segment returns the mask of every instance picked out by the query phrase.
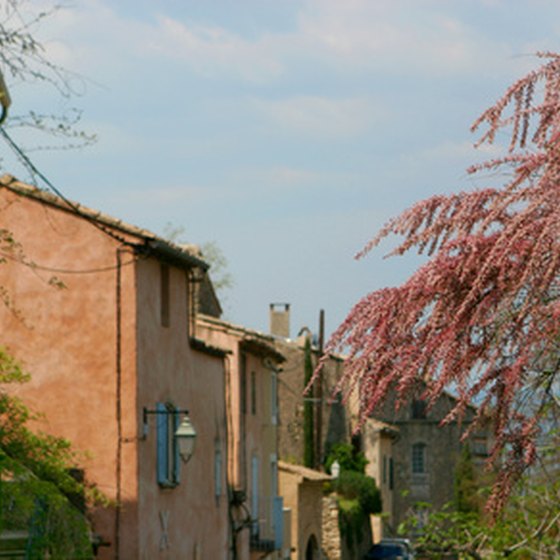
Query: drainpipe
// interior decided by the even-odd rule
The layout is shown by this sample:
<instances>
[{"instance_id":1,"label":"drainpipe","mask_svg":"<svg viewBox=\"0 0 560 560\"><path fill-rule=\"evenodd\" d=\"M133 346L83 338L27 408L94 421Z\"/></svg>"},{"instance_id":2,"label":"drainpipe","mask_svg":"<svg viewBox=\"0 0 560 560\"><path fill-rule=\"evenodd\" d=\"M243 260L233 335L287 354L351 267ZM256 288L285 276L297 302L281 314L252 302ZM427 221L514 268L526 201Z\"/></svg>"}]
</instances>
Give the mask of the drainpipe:
<instances>
[{"instance_id":1,"label":"drainpipe","mask_svg":"<svg viewBox=\"0 0 560 560\"><path fill-rule=\"evenodd\" d=\"M122 253L127 250L122 246L116 249L116 357L116 410L117 438L116 461L116 489L115 532L115 552L114 556L115 560L120 560L120 536L121 514L122 484L122 392L122 284Z\"/></svg>"},{"instance_id":2,"label":"drainpipe","mask_svg":"<svg viewBox=\"0 0 560 560\"><path fill-rule=\"evenodd\" d=\"M316 445L315 456L316 469L320 469L323 462L323 371L320 371L314 388L317 401L316 418L315 427L316 431L315 442ZM325 318L323 309L321 308L319 318L319 330L318 349L317 362L319 364L324 352L324 328Z\"/></svg>"}]
</instances>

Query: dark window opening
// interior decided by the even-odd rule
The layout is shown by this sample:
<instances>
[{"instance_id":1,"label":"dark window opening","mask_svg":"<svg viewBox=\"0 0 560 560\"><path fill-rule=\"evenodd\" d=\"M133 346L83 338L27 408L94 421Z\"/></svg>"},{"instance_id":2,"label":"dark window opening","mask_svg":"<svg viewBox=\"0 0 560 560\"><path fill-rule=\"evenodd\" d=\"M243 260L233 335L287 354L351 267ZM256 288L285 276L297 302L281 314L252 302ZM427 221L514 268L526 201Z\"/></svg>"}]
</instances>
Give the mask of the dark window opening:
<instances>
[{"instance_id":1,"label":"dark window opening","mask_svg":"<svg viewBox=\"0 0 560 560\"><path fill-rule=\"evenodd\" d=\"M361 452L362 450L362 438L360 434L353 434L351 438L351 443L353 451L354 456Z\"/></svg>"},{"instance_id":2,"label":"dark window opening","mask_svg":"<svg viewBox=\"0 0 560 560\"><path fill-rule=\"evenodd\" d=\"M164 327L170 327L170 275L169 266L162 263L160 266L160 293L161 315L161 325Z\"/></svg>"},{"instance_id":3,"label":"dark window opening","mask_svg":"<svg viewBox=\"0 0 560 560\"><path fill-rule=\"evenodd\" d=\"M251 372L251 412L254 416L256 414L257 404L257 397L256 378L256 374L253 370L253 372Z\"/></svg>"},{"instance_id":4,"label":"dark window opening","mask_svg":"<svg viewBox=\"0 0 560 560\"><path fill-rule=\"evenodd\" d=\"M383 458L382 471L382 480L383 484L386 484L387 482L387 458L384 454Z\"/></svg>"},{"instance_id":5,"label":"dark window opening","mask_svg":"<svg viewBox=\"0 0 560 560\"><path fill-rule=\"evenodd\" d=\"M242 414L247 414L247 378L246 355L241 353L240 374L240 405Z\"/></svg>"},{"instance_id":6,"label":"dark window opening","mask_svg":"<svg viewBox=\"0 0 560 560\"><path fill-rule=\"evenodd\" d=\"M415 399L412 403L412 419L427 419L427 406L425 400Z\"/></svg>"}]
</instances>

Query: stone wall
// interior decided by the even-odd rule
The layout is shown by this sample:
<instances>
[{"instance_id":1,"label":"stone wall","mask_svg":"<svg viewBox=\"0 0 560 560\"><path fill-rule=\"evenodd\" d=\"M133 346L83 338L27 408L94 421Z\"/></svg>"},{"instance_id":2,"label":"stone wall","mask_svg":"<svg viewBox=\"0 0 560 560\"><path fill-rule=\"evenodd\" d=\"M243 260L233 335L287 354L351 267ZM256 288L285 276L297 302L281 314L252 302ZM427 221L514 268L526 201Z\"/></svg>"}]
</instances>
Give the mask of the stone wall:
<instances>
[{"instance_id":1,"label":"stone wall","mask_svg":"<svg viewBox=\"0 0 560 560\"><path fill-rule=\"evenodd\" d=\"M341 557L341 540L338 521L338 508L336 499L333 495L323 496L322 523L323 527L322 550L325 560L339 560Z\"/></svg>"},{"instance_id":2,"label":"stone wall","mask_svg":"<svg viewBox=\"0 0 560 560\"><path fill-rule=\"evenodd\" d=\"M322 552L324 560L361 560L372 544L372 536L369 517L365 517L361 533L362 539L358 542L354 542L352 547L349 547L345 538L341 535L339 521L339 513L336 495L332 494L323 497L322 518Z\"/></svg>"},{"instance_id":3,"label":"stone wall","mask_svg":"<svg viewBox=\"0 0 560 560\"><path fill-rule=\"evenodd\" d=\"M275 344L276 350L282 354L286 359L278 379L279 409L279 455L281 459L294 463L303 464L304 452L303 423L304 398L314 396L310 395L304 396L304 360L303 339L295 341L276 339ZM339 357L332 357L325 365L321 380L322 391L321 414L321 449L316 468L320 467L329 448L332 444L343 441L350 442L351 436L350 420L344 407L337 401L332 399L332 391L342 372L343 363ZM317 363L317 354L313 352L313 365ZM316 404L314 408L316 413L318 408Z\"/></svg>"}]
</instances>

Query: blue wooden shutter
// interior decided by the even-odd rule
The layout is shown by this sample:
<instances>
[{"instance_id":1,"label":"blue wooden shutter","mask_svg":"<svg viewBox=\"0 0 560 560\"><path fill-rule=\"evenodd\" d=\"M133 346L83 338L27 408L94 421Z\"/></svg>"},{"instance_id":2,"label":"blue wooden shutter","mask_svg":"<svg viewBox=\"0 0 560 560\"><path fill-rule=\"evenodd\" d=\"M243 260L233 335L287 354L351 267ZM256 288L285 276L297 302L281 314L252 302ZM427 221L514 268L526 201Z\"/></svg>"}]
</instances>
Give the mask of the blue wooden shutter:
<instances>
[{"instance_id":1,"label":"blue wooden shutter","mask_svg":"<svg viewBox=\"0 0 560 560\"><path fill-rule=\"evenodd\" d=\"M253 454L252 461L252 467L251 472L252 476L251 491L251 517L253 522L252 529L252 534L258 537L259 529L259 457Z\"/></svg>"},{"instance_id":2,"label":"blue wooden shutter","mask_svg":"<svg viewBox=\"0 0 560 560\"><path fill-rule=\"evenodd\" d=\"M168 460L168 421L166 412L167 410L165 403L157 403L156 405L157 449L157 480L160 485L166 485L169 483L168 476L169 469Z\"/></svg>"},{"instance_id":3,"label":"blue wooden shutter","mask_svg":"<svg viewBox=\"0 0 560 560\"><path fill-rule=\"evenodd\" d=\"M274 532L275 550L281 550L283 546L284 533L283 520L284 522L283 513L283 497L279 496L275 496L273 500L273 518Z\"/></svg>"},{"instance_id":4,"label":"blue wooden shutter","mask_svg":"<svg viewBox=\"0 0 560 560\"><path fill-rule=\"evenodd\" d=\"M180 481L180 476L181 460L178 446L174 435L178 428L180 424L181 420L181 415L176 407L173 417L174 417L174 423L173 421L174 431L172 440L173 442L173 482L178 485Z\"/></svg>"}]
</instances>

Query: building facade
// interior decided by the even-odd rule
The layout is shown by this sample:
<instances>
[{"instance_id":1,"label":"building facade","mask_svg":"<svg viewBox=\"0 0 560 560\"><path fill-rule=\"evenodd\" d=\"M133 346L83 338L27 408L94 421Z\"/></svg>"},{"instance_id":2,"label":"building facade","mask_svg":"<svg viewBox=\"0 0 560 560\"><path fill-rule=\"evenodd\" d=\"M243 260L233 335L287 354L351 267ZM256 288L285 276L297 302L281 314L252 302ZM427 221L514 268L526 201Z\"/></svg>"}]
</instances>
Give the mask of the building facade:
<instances>
[{"instance_id":1,"label":"building facade","mask_svg":"<svg viewBox=\"0 0 560 560\"><path fill-rule=\"evenodd\" d=\"M269 337L208 315L199 315L197 322L197 336L213 347L218 347L228 352L226 388L226 395L229 417L230 442L228 471L231 488L231 514L236 558L267 559L284 558L283 501L279 492L278 455L278 389L280 365L285 359L273 346Z\"/></svg>"},{"instance_id":2,"label":"building facade","mask_svg":"<svg viewBox=\"0 0 560 560\"><path fill-rule=\"evenodd\" d=\"M94 484L115 505L89 510L93 531L100 546L99 559L128 559L227 558L231 548L226 469L228 459L224 367L225 353L193 338L194 288L207 265L196 256L145 231L4 176L0 181L2 224L21 245L3 250L6 262L0 266L0 283L10 296L10 305L1 307L2 342L32 375L32 380L17 390L28 406L42 415L36 422L36 428L68 439L79 453L77 466L84 471L86 481ZM198 436L193 457L185 465L176 450L175 429L187 410Z\"/></svg>"},{"instance_id":3,"label":"building facade","mask_svg":"<svg viewBox=\"0 0 560 560\"><path fill-rule=\"evenodd\" d=\"M388 532L394 534L398 525L411 515L419 516L421 522L427 506L436 511L453 500L457 466L464 446L469 445L475 473L481 472L491 444L489 431L484 428L477 430L463 443L461 437L476 415L475 407L467 407L462 421L453 420L442 427L441 423L457 402L451 394L444 394L430 407L419 397L411 400L396 410L392 398L387 399L369 422L376 426L387 426L393 435L391 445L380 452L380 462L378 468L382 491L387 484L391 490Z\"/></svg>"}]
</instances>

